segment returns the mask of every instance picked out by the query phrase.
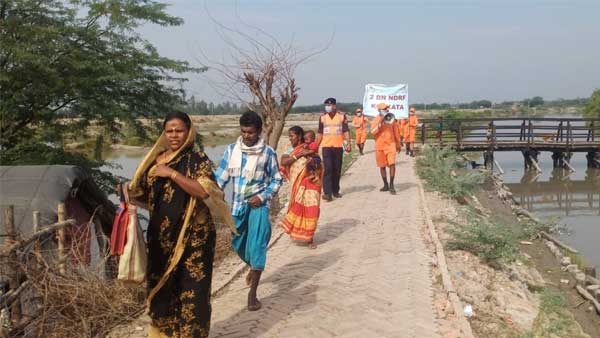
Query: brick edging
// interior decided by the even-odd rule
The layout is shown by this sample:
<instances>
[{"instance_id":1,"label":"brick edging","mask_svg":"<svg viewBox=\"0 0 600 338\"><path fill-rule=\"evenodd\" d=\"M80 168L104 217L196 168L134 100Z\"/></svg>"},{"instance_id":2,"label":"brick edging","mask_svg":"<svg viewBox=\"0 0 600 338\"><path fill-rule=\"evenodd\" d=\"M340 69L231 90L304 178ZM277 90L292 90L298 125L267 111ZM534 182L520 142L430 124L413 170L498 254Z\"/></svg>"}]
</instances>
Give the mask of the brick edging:
<instances>
[{"instance_id":1,"label":"brick edging","mask_svg":"<svg viewBox=\"0 0 600 338\"><path fill-rule=\"evenodd\" d=\"M434 244L437 258L437 266L441 273L443 287L446 292L449 299L452 304L455 315L459 322L461 330L465 338L474 338L470 324L463 313L463 306L452 283L452 281L448 269L442 244L438 237L436 229L431 217L425 198L425 194L421 180L417 177L419 191L422 207L423 214L429 230L430 236Z\"/></svg>"}]
</instances>

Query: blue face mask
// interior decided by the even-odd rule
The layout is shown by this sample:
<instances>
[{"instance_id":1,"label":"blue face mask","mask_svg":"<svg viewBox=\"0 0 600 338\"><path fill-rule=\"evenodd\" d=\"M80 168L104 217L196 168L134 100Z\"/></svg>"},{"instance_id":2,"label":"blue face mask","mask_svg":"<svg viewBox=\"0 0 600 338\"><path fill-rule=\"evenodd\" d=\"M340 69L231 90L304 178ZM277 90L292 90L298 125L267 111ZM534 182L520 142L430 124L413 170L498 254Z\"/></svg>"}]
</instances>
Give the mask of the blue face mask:
<instances>
[{"instance_id":1,"label":"blue face mask","mask_svg":"<svg viewBox=\"0 0 600 338\"><path fill-rule=\"evenodd\" d=\"M328 105L329 106L325 106L325 110L328 114L329 113L333 111L333 107Z\"/></svg>"}]
</instances>

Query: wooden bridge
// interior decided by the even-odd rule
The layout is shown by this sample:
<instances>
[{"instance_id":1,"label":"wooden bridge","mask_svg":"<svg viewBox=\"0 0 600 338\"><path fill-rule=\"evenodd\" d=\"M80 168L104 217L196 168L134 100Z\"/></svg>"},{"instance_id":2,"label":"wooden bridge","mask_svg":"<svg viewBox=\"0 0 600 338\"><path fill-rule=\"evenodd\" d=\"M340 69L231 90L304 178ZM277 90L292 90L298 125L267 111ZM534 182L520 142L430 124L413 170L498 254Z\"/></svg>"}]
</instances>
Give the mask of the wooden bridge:
<instances>
[{"instance_id":1,"label":"wooden bridge","mask_svg":"<svg viewBox=\"0 0 600 338\"><path fill-rule=\"evenodd\" d=\"M447 119L439 118L421 120L417 136L422 144L449 146L459 151L480 151L484 153L485 167L494 168L494 151L519 151L523 153L525 169L534 169L541 172L538 162L538 156L541 151L551 151L555 169L561 167L571 170L575 170L569 164L573 152L587 152L588 167L600 168L600 118L493 118Z\"/></svg>"}]
</instances>

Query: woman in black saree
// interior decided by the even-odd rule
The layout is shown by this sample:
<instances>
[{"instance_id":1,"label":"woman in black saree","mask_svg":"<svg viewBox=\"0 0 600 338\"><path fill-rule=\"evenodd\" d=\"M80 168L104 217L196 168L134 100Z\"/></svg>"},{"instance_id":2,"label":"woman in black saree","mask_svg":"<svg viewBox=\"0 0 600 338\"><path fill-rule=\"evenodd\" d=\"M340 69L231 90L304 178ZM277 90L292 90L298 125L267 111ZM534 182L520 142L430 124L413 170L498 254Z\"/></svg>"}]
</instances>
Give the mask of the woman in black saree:
<instances>
[{"instance_id":1,"label":"woman in black saree","mask_svg":"<svg viewBox=\"0 0 600 338\"><path fill-rule=\"evenodd\" d=\"M216 185L211 161L204 153L196 149L194 143L196 132L188 115L180 112L169 113L163 124L164 130L158 141L140 164L129 186L129 195L132 202L148 209L150 216L147 233L148 255L147 283L148 291L147 305L152 322L148 335L152 338L175 337L179 338L208 337L210 325L211 309L210 301L212 273L216 239L215 223L222 223L234 228L229 209L223 198L223 193Z\"/></svg>"}]
</instances>

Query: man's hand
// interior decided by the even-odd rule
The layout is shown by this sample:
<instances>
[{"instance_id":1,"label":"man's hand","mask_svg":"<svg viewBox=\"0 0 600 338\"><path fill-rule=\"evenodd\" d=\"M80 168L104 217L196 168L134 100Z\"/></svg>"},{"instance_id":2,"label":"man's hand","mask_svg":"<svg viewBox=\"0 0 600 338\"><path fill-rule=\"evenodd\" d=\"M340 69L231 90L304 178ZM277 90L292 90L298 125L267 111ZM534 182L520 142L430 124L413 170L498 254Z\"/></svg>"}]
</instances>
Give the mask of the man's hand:
<instances>
[{"instance_id":1,"label":"man's hand","mask_svg":"<svg viewBox=\"0 0 600 338\"><path fill-rule=\"evenodd\" d=\"M261 206L262 204L262 200L256 195L255 195L248 200L248 204L253 208L257 208Z\"/></svg>"},{"instance_id":2,"label":"man's hand","mask_svg":"<svg viewBox=\"0 0 600 338\"><path fill-rule=\"evenodd\" d=\"M345 147L345 151L348 153L350 153L352 149L351 142L347 142Z\"/></svg>"}]
</instances>

